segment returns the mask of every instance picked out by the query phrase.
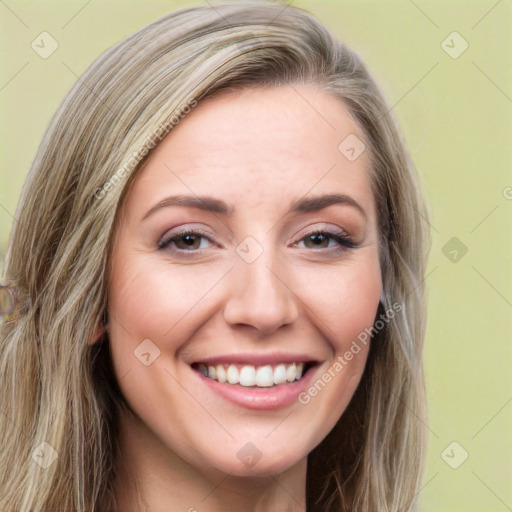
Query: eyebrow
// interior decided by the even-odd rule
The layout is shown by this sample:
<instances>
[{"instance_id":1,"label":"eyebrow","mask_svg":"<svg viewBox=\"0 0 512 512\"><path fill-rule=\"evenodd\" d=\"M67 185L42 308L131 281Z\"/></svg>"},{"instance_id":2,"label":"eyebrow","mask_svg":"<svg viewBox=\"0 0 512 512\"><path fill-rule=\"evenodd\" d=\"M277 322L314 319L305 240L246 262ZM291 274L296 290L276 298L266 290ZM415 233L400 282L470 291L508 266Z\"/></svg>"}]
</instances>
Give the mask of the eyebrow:
<instances>
[{"instance_id":1,"label":"eyebrow","mask_svg":"<svg viewBox=\"0 0 512 512\"><path fill-rule=\"evenodd\" d=\"M198 196L176 195L165 198L152 207L144 216L141 220L144 220L160 209L175 206L190 207L224 215L231 216L233 212L233 208L229 206L223 201L210 196ZM313 197L300 199L294 202L291 206L288 213L305 213L318 211L335 204L351 206L355 208L366 218L366 212L358 202L350 196L343 194L326 194Z\"/></svg>"}]
</instances>

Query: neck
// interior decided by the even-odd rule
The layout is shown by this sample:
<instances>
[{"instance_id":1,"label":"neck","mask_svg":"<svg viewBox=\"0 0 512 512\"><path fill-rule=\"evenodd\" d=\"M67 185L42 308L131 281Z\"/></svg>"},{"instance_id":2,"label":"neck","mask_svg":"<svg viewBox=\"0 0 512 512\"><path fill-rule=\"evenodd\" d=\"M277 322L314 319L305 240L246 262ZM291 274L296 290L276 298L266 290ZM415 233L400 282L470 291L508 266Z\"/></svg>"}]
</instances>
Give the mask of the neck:
<instances>
[{"instance_id":1,"label":"neck","mask_svg":"<svg viewBox=\"0 0 512 512\"><path fill-rule=\"evenodd\" d=\"M225 512L229 511L260 512L278 511L283 512L302 512L306 509L305 500L307 459L305 458L281 473L252 477L241 477L223 473L213 468L199 468L192 466L167 447L137 417L123 412L118 442L119 446L116 463L117 469L114 490L117 502L117 512L166 512L170 510L182 510L188 512Z\"/></svg>"}]
</instances>

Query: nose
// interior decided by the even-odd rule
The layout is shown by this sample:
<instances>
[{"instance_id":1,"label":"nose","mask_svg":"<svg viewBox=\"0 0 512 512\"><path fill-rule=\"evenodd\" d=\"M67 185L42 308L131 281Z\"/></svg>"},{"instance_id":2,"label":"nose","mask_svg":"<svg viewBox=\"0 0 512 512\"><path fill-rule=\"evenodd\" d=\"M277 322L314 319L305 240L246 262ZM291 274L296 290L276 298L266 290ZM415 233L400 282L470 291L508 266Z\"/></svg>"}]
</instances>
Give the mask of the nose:
<instances>
[{"instance_id":1,"label":"nose","mask_svg":"<svg viewBox=\"0 0 512 512\"><path fill-rule=\"evenodd\" d=\"M231 282L230 295L225 305L224 316L225 321L232 326L244 325L253 327L263 334L269 334L286 325L292 324L297 319L299 312L297 296L286 278L289 272L284 272L284 267L280 265L265 251L254 262L248 263L239 258L230 276Z\"/></svg>"}]
</instances>

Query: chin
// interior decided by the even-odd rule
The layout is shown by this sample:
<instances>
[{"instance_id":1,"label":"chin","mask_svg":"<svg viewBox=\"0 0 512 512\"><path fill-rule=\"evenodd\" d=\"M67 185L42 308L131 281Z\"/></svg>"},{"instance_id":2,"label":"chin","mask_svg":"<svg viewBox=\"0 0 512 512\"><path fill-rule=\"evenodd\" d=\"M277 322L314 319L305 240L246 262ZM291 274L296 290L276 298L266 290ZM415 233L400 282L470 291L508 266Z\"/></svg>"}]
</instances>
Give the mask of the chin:
<instances>
[{"instance_id":1,"label":"chin","mask_svg":"<svg viewBox=\"0 0 512 512\"><path fill-rule=\"evenodd\" d=\"M221 454L211 454L211 465L220 471L233 477L252 477L261 478L278 475L303 462L306 463L308 452L304 450L304 445L300 446L288 445L285 452L281 447L275 446L265 446L264 442L256 442L248 441L244 443L238 442L234 457L225 453Z\"/></svg>"}]
</instances>

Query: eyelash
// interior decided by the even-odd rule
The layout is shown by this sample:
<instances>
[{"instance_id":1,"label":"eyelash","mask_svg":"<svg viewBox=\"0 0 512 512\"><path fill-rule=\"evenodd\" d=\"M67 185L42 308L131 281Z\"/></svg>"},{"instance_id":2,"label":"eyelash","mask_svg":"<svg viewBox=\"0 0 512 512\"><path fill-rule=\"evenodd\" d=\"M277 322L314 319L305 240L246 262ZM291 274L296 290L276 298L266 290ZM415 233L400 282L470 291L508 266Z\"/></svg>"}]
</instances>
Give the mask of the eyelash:
<instances>
[{"instance_id":1,"label":"eyelash","mask_svg":"<svg viewBox=\"0 0 512 512\"><path fill-rule=\"evenodd\" d=\"M317 235L324 235L338 243L338 248L319 248L322 250L335 251L337 252L357 248L359 244L355 243L349 235L340 233L336 233L325 230L315 230L301 238L294 246L298 243L310 237ZM158 249L163 250L169 249L170 245L177 239L184 237L188 235L197 236L207 239L209 242L214 243L212 239L205 233L199 230L186 230L163 239L158 242ZM170 251L184 254L185 253L197 253L202 251L202 249L189 250L185 249L174 248Z\"/></svg>"}]
</instances>

